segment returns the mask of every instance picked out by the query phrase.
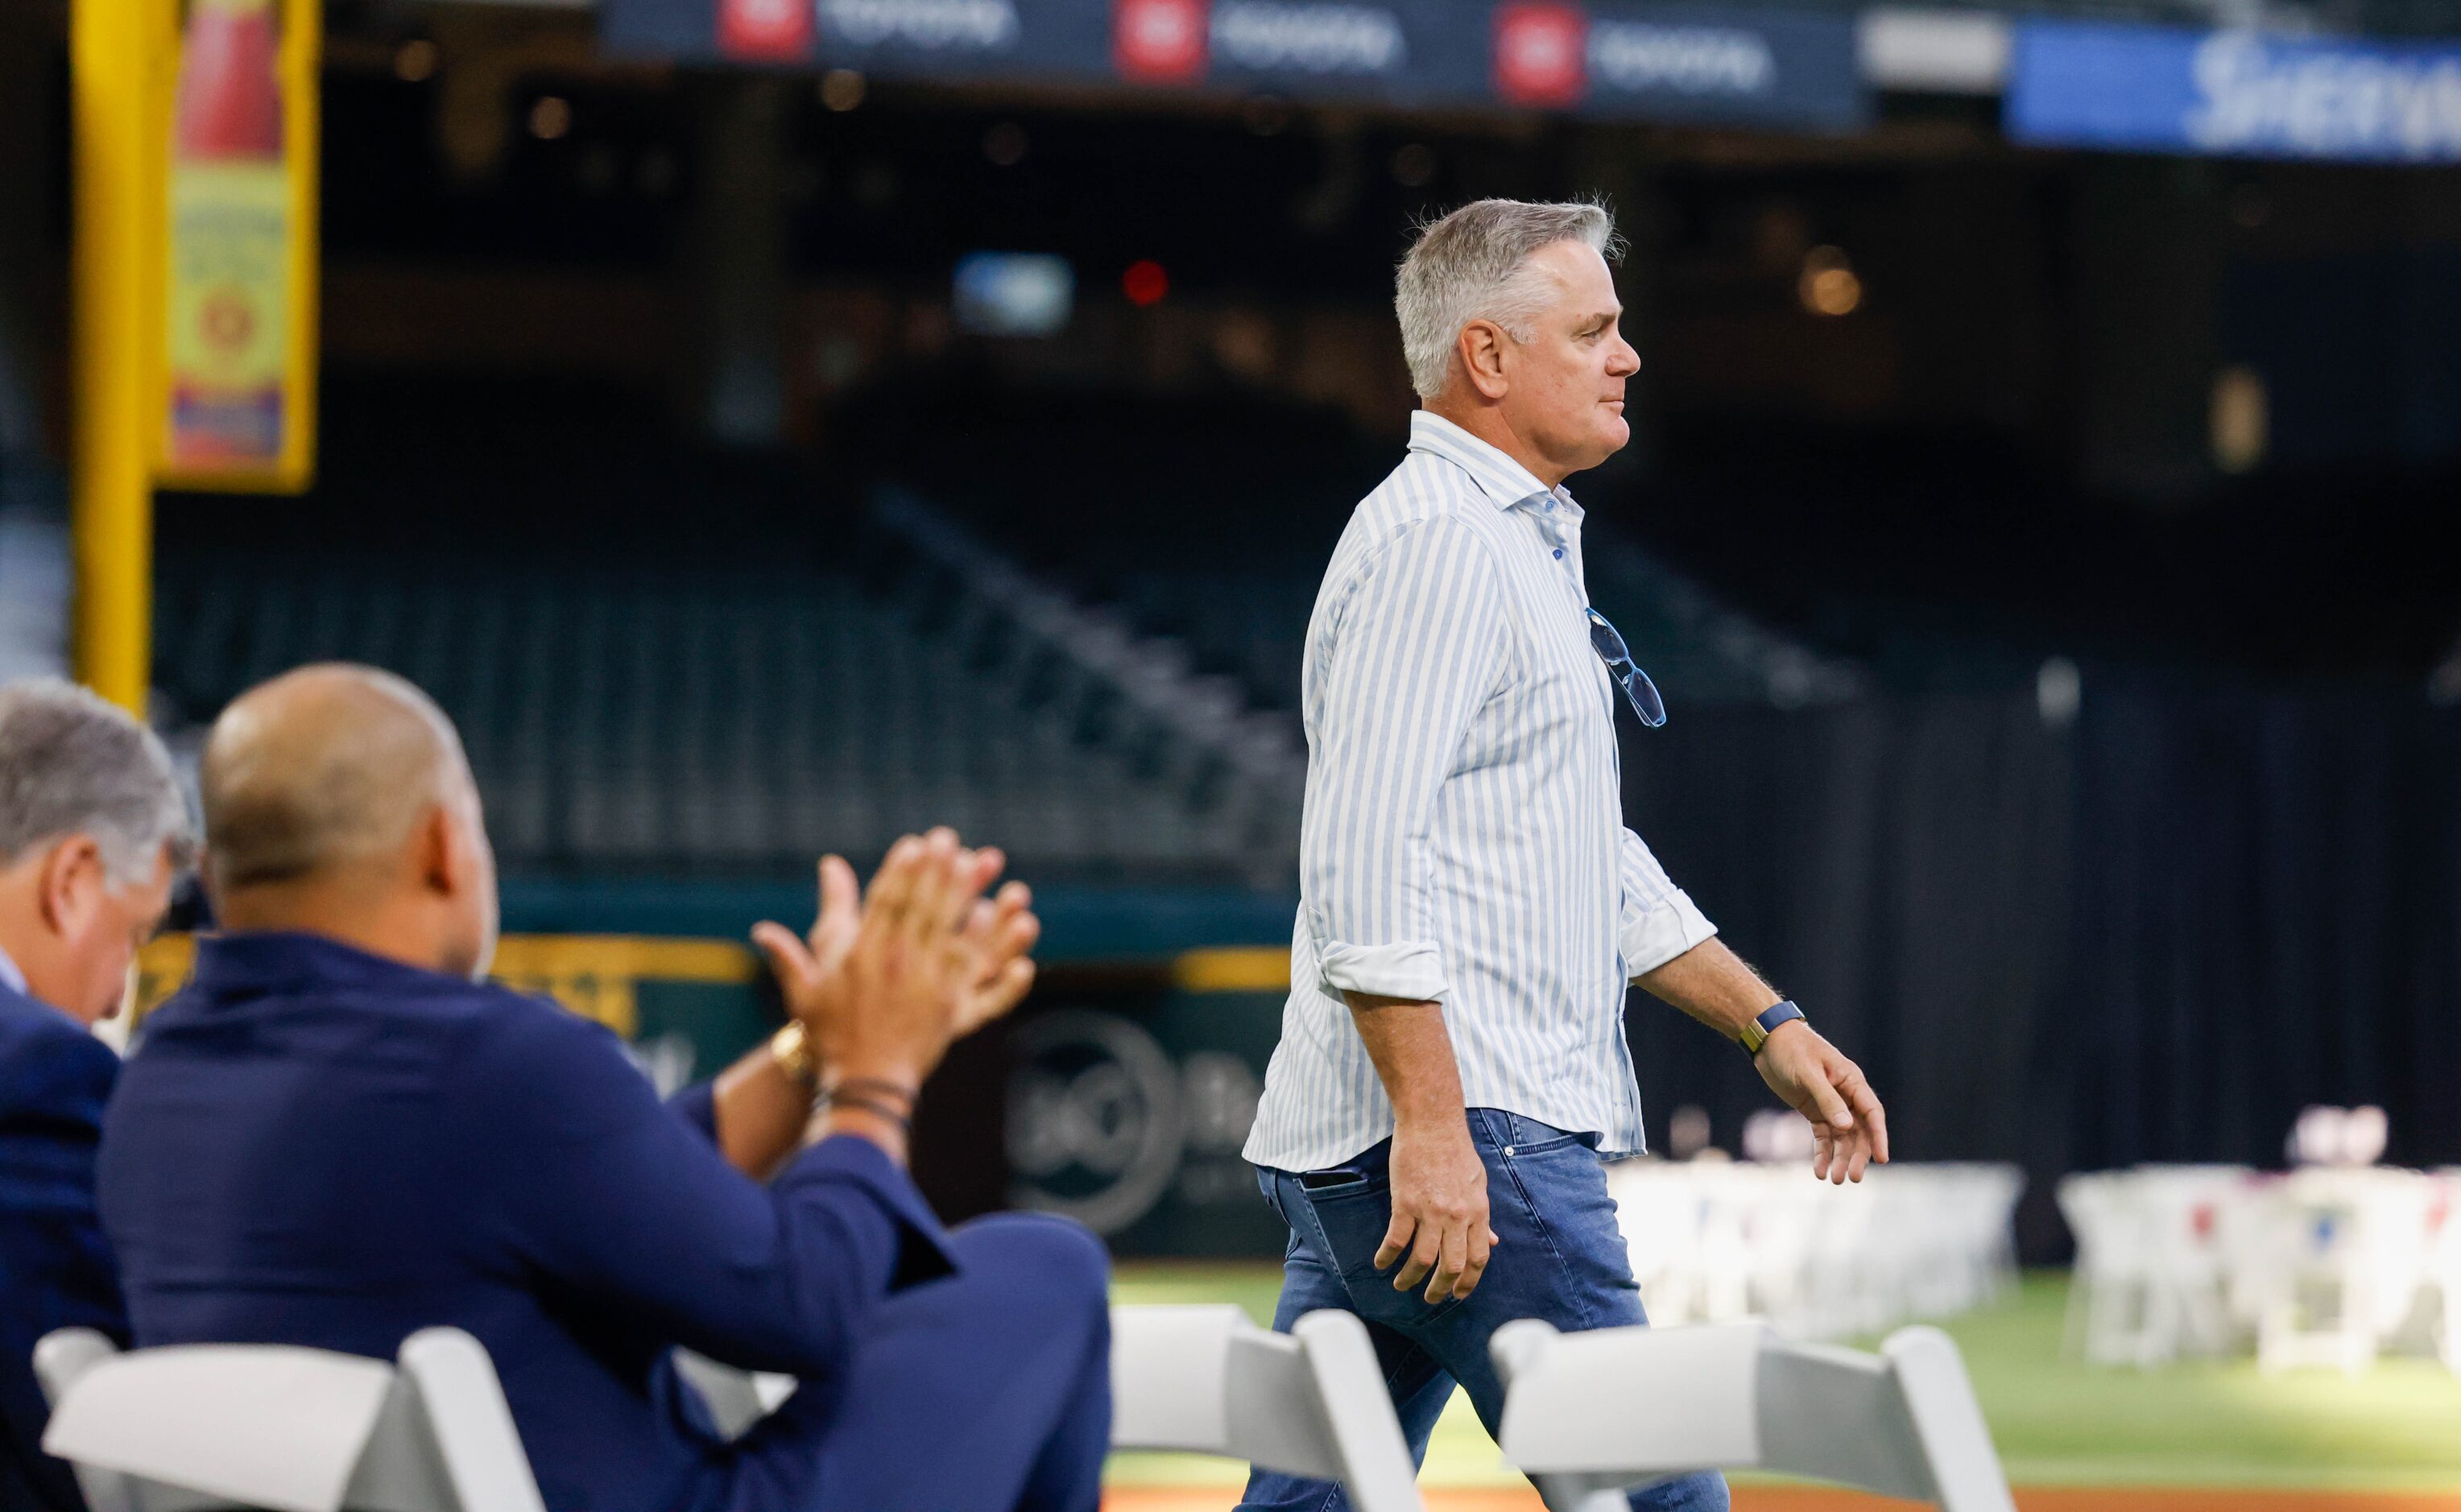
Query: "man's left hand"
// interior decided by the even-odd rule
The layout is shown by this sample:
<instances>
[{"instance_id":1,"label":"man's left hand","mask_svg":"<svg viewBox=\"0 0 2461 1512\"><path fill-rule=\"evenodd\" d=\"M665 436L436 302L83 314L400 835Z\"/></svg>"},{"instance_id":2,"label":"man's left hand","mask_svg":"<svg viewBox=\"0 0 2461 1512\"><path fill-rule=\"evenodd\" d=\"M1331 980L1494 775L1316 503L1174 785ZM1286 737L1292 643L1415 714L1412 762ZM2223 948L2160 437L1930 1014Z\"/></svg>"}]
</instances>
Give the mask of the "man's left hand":
<instances>
[{"instance_id":1,"label":"man's left hand","mask_svg":"<svg viewBox=\"0 0 2461 1512\"><path fill-rule=\"evenodd\" d=\"M1869 1162L1890 1161L1884 1108L1859 1067L1806 1023L1797 1019L1773 1030L1753 1060L1764 1079L1779 1097L1805 1117L1814 1130L1813 1176L1836 1184L1861 1181Z\"/></svg>"},{"instance_id":2,"label":"man's left hand","mask_svg":"<svg viewBox=\"0 0 2461 1512\"><path fill-rule=\"evenodd\" d=\"M955 1033L961 1037L1006 1013L1018 1003L1034 984L1037 966L1029 953L1039 936L1040 923L1031 909L1032 895L1025 883L1011 881L994 897L974 903L965 932L977 950L983 966L965 994L959 1009ZM997 859L1001 852L981 853Z\"/></svg>"}]
</instances>

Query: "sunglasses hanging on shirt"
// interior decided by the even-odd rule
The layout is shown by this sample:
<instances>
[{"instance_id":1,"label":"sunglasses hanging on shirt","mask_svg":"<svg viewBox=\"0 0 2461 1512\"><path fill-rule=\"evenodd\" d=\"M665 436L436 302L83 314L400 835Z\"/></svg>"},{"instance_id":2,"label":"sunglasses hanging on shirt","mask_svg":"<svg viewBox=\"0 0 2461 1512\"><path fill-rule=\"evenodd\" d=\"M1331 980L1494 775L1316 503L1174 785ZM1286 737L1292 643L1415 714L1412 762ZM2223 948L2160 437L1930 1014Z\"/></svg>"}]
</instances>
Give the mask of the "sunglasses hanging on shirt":
<instances>
[{"instance_id":1,"label":"sunglasses hanging on shirt","mask_svg":"<svg viewBox=\"0 0 2461 1512\"><path fill-rule=\"evenodd\" d=\"M1643 725L1655 729L1667 723L1667 713L1658 690L1634 660L1624 638L1594 607L1585 607L1593 646Z\"/></svg>"}]
</instances>

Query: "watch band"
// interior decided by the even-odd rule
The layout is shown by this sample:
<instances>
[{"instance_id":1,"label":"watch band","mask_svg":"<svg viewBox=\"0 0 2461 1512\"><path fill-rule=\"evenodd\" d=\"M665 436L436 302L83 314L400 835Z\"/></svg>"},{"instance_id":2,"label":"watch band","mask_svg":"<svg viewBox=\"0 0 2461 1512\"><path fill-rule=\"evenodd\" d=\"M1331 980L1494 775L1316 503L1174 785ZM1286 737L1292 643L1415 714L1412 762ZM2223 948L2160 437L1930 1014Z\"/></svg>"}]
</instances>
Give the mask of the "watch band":
<instances>
[{"instance_id":1,"label":"watch band","mask_svg":"<svg viewBox=\"0 0 2461 1512\"><path fill-rule=\"evenodd\" d=\"M1790 999L1775 1005L1749 1020L1736 1037L1747 1054L1756 1055L1773 1031L1787 1022L1807 1019L1804 1012Z\"/></svg>"},{"instance_id":2,"label":"watch band","mask_svg":"<svg viewBox=\"0 0 2461 1512\"><path fill-rule=\"evenodd\" d=\"M769 1052L783 1073L800 1086L808 1089L817 1087L819 1076L811 1056L806 1033L800 1021L787 1023L769 1039Z\"/></svg>"}]
</instances>

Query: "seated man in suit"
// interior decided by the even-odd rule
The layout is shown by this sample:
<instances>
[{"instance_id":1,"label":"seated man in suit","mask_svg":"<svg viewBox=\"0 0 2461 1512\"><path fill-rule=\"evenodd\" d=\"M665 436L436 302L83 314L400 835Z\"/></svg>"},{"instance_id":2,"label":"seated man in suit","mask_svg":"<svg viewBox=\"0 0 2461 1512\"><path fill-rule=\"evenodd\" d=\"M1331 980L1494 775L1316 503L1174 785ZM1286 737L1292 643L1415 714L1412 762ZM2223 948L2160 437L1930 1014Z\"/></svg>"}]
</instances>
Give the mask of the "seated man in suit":
<instances>
[{"instance_id":1,"label":"seated man in suit","mask_svg":"<svg viewBox=\"0 0 2461 1512\"><path fill-rule=\"evenodd\" d=\"M1014 1004L1029 984L1035 923L1020 884L982 897L1002 859L963 849L946 830L898 842L862 897L843 861L823 862L821 917L806 940L772 925L757 931L781 974L794 1024L708 1086L662 1105L610 1033L550 1004L482 983L498 928L494 869L475 787L453 727L417 689L374 670L328 665L296 671L241 696L214 726L201 764L207 887L226 933L202 941L194 983L150 1017L106 1118L99 1181L103 1224L118 1255L137 1344L275 1341L392 1358L406 1334L433 1324L465 1328L490 1351L547 1505L559 1512L1092 1510L1108 1433L1106 1259L1091 1234L1052 1217L1008 1214L943 1231L904 1170L913 1097L952 1039ZM731 1364L800 1376L799 1393L738 1441L722 1441L671 1359L677 1345Z\"/></svg>"},{"instance_id":2,"label":"seated man in suit","mask_svg":"<svg viewBox=\"0 0 2461 1512\"><path fill-rule=\"evenodd\" d=\"M135 951L158 926L191 841L187 812L162 744L133 718L82 690L47 678L0 687L0 1508L73 1512L83 1507L70 1468L38 1449L48 1411L32 1371L32 1352L42 1335L59 1327L90 1326L125 1340L121 1296L95 1210L95 1148L120 1058L90 1028L118 1009Z\"/></svg>"}]
</instances>

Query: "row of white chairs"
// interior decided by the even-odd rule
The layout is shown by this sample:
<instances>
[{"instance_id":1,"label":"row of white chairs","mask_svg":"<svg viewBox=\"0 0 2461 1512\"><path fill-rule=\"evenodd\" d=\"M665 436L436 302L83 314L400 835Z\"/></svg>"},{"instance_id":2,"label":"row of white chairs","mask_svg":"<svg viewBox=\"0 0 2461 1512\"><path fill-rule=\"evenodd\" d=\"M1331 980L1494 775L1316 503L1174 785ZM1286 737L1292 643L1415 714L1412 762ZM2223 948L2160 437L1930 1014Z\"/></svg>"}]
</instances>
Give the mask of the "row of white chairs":
<instances>
[{"instance_id":1,"label":"row of white chairs","mask_svg":"<svg viewBox=\"0 0 2461 1512\"><path fill-rule=\"evenodd\" d=\"M2098 1363L2151 1367L2183 1357L2253 1352L2267 1373L2318 1365L2358 1374L2386 1351L2435 1353L2461 1374L2461 1168L2430 1173L2385 1167L2311 1166L2281 1175L2228 1165L2147 1165L2129 1170L2073 1175L2061 1182L2058 1201L2078 1245L2065 1337L2067 1350Z\"/></svg>"},{"instance_id":2,"label":"row of white chairs","mask_svg":"<svg viewBox=\"0 0 2461 1512\"><path fill-rule=\"evenodd\" d=\"M43 1340L34 1363L54 1408L43 1447L73 1463L93 1512L189 1512L228 1505L310 1512L546 1512L497 1375L482 1345L461 1330L431 1328L405 1340L396 1362L280 1346L186 1346L121 1352L92 1330L65 1330ZM1936 1329L1904 1329L1874 1354L1785 1342L1761 1324L1563 1333L1529 1319L1497 1331L1492 1350L1509 1390L1499 1446L1533 1480L1551 1512L1612 1512L1625 1488L1694 1471L1754 1468L1822 1479L1961 1512L2015 1512L1999 1460L1955 1345ZM1301 1318L1287 1336L1263 1330L1231 1306L1154 1306L1113 1309L1114 1448L1211 1454L1342 1483L1359 1512L1423 1512L1415 1470L1364 1325L1353 1314L1324 1310ZM721 1423L738 1433L792 1389L792 1382L689 1363Z\"/></svg>"},{"instance_id":3,"label":"row of white chairs","mask_svg":"<svg viewBox=\"0 0 2461 1512\"><path fill-rule=\"evenodd\" d=\"M1830 1339L1878 1333L1911 1320L1937 1320L1987 1306L2014 1284L2013 1215L2024 1180L2014 1165L1972 1163L1907 1163L1870 1167L1862 1183L1836 1187L1808 1178L1806 1158L1769 1163L1625 1161L1611 1167L1609 1181L1647 1313L1658 1325L1763 1319L1787 1338Z\"/></svg>"}]
</instances>

